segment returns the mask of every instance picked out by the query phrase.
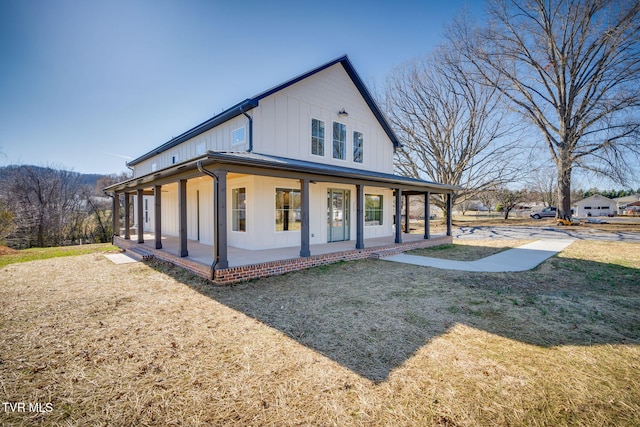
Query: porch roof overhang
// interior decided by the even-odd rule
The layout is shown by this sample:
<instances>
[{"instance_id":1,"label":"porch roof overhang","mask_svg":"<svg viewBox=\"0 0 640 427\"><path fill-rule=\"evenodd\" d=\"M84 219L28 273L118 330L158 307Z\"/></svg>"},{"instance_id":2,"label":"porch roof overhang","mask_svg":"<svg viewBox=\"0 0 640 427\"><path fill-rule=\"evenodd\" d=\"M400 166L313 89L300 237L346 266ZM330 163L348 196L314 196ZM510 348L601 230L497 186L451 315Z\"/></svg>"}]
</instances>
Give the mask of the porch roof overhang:
<instances>
[{"instance_id":1,"label":"porch roof overhang","mask_svg":"<svg viewBox=\"0 0 640 427\"><path fill-rule=\"evenodd\" d=\"M189 179L204 175L197 168L198 162L210 171L222 170L237 173L295 179L306 179L317 182L332 182L348 184L358 184L381 187L396 188L401 188L405 194L421 194L428 192L439 194L447 194L461 189L460 187L391 174L370 171L261 154L252 152L229 152L209 151L201 156L185 161L146 175L120 182L105 188L105 191L118 192L131 192L141 189L148 188L153 185L161 185L174 182L178 179Z\"/></svg>"}]
</instances>

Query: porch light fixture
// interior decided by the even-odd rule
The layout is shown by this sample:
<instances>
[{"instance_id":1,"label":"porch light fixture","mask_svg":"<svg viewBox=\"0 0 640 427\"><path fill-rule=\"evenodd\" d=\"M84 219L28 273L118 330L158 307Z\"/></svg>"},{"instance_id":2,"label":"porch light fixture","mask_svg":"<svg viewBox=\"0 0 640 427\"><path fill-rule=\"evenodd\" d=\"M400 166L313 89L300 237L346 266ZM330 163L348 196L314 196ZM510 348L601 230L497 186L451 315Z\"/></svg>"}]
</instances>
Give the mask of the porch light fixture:
<instances>
[{"instance_id":1,"label":"porch light fixture","mask_svg":"<svg viewBox=\"0 0 640 427\"><path fill-rule=\"evenodd\" d=\"M343 108L338 112L339 117L340 116L345 117L349 115L347 111Z\"/></svg>"}]
</instances>

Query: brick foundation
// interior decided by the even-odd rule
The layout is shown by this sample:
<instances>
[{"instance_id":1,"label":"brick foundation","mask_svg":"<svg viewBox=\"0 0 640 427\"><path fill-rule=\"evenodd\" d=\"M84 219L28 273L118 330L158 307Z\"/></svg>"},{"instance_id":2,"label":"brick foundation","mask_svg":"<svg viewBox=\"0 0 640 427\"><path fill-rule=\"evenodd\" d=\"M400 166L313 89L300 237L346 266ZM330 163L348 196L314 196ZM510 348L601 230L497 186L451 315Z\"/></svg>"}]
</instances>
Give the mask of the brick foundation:
<instances>
[{"instance_id":1,"label":"brick foundation","mask_svg":"<svg viewBox=\"0 0 640 427\"><path fill-rule=\"evenodd\" d=\"M227 268L215 271L214 284L230 284L299 270L344 261L349 261L370 258L382 258L414 249L424 248L452 243L452 237L448 236L397 244L361 249L357 249L332 253L295 258ZM152 254L155 258L172 263L206 279L211 279L211 270L210 266L198 263L185 258L181 258L161 250L145 247L145 251ZM114 244L126 251L133 257L141 260L141 256L131 249L138 247L138 243L118 237L114 237Z\"/></svg>"}]
</instances>

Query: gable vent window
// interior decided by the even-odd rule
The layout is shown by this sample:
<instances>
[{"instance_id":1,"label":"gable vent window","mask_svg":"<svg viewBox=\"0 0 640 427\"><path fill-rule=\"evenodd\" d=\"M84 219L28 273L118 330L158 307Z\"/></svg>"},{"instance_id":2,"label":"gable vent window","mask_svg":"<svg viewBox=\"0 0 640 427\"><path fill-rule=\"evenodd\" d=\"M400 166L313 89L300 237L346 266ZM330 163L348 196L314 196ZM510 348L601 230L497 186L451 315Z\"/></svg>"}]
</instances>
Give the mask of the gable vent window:
<instances>
[{"instance_id":1,"label":"gable vent window","mask_svg":"<svg viewBox=\"0 0 640 427\"><path fill-rule=\"evenodd\" d=\"M346 160L346 125L337 122L333 122L333 158L337 159Z\"/></svg>"},{"instance_id":2,"label":"gable vent window","mask_svg":"<svg viewBox=\"0 0 640 427\"><path fill-rule=\"evenodd\" d=\"M235 145L244 144L245 142L245 127L242 127L237 129L232 132L232 144Z\"/></svg>"},{"instance_id":3,"label":"gable vent window","mask_svg":"<svg viewBox=\"0 0 640 427\"><path fill-rule=\"evenodd\" d=\"M353 161L357 163L363 163L363 133L355 131L353 133Z\"/></svg>"},{"instance_id":4,"label":"gable vent window","mask_svg":"<svg viewBox=\"0 0 640 427\"><path fill-rule=\"evenodd\" d=\"M313 155L324 156L325 125L323 121L315 119L312 119L311 140L311 151Z\"/></svg>"}]
</instances>

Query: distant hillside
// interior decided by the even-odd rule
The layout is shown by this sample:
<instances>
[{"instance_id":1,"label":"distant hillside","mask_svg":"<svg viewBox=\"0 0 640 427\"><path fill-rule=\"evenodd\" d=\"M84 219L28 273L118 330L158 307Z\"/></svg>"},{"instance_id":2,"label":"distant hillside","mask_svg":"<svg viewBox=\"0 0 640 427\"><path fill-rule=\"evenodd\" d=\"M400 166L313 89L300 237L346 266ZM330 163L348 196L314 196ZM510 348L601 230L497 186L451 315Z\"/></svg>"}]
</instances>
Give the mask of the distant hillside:
<instances>
[{"instance_id":1,"label":"distant hillside","mask_svg":"<svg viewBox=\"0 0 640 427\"><path fill-rule=\"evenodd\" d=\"M0 181L4 180L10 175L13 170L23 167L31 168L37 170L55 169L57 168L46 167L31 165L10 165L6 166L0 167ZM88 185L94 188L99 179L108 175L100 174L85 174L71 171L71 173L78 176L79 180L82 185Z\"/></svg>"}]
</instances>

